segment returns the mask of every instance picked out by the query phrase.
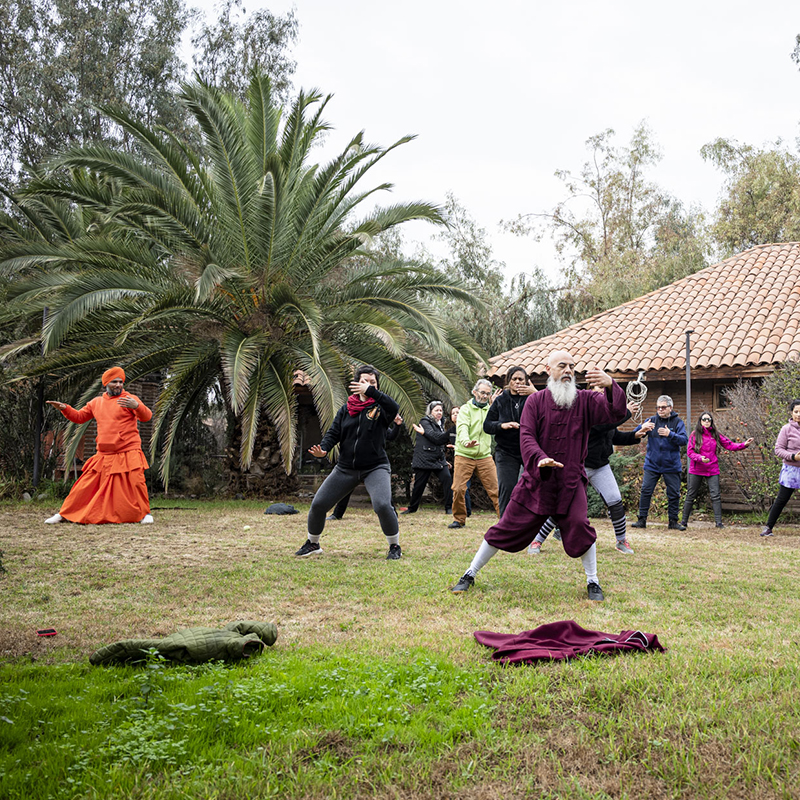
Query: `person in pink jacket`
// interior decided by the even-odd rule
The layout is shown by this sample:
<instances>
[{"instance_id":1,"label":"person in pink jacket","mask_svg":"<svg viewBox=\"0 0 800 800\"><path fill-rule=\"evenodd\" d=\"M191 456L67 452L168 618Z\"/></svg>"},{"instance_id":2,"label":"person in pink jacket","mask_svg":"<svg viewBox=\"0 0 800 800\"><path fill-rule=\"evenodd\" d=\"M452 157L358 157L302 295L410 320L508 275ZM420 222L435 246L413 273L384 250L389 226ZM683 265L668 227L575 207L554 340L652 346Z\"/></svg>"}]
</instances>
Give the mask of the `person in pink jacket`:
<instances>
[{"instance_id":1,"label":"person in pink jacket","mask_svg":"<svg viewBox=\"0 0 800 800\"><path fill-rule=\"evenodd\" d=\"M774 451L777 456L782 459L783 463L779 479L779 492L770 510L767 522L761 534L762 537L772 536L774 526L787 503L795 490L800 488L800 400L796 399L791 402L790 409L791 419L780 431L776 440Z\"/></svg>"},{"instance_id":2,"label":"person in pink jacket","mask_svg":"<svg viewBox=\"0 0 800 800\"><path fill-rule=\"evenodd\" d=\"M704 478L706 478L717 528L723 528L721 509L721 501L719 475L720 471L717 451L719 446L730 451L746 449L753 441L751 437L742 443L733 442L717 431L714 424L712 415L708 412L702 412L695 429L688 439L687 453L689 461L687 487L687 495L683 506L682 524L686 526L698 491Z\"/></svg>"}]
</instances>

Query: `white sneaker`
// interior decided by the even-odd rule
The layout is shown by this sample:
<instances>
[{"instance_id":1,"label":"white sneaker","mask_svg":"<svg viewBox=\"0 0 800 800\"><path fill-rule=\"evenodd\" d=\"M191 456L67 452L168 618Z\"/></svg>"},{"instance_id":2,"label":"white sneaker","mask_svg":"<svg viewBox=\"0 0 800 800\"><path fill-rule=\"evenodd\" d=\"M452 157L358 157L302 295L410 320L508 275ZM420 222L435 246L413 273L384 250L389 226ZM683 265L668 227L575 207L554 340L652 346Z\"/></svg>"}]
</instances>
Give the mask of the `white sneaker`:
<instances>
[{"instance_id":1,"label":"white sneaker","mask_svg":"<svg viewBox=\"0 0 800 800\"><path fill-rule=\"evenodd\" d=\"M63 517L58 512L56 514L45 520L45 524L56 524L65 521Z\"/></svg>"},{"instance_id":2,"label":"white sneaker","mask_svg":"<svg viewBox=\"0 0 800 800\"><path fill-rule=\"evenodd\" d=\"M147 514L140 522L140 524L150 524L154 523L154 520L151 514Z\"/></svg>"}]
</instances>

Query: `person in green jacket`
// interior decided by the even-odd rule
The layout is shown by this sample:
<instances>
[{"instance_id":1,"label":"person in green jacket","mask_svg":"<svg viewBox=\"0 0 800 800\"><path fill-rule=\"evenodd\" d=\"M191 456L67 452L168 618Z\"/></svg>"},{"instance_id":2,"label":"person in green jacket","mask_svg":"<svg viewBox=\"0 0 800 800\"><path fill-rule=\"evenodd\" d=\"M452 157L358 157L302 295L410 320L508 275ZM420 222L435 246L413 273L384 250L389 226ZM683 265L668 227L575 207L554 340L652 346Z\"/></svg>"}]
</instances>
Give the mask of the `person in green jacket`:
<instances>
[{"instance_id":1,"label":"person in green jacket","mask_svg":"<svg viewBox=\"0 0 800 800\"><path fill-rule=\"evenodd\" d=\"M457 421L454 462L453 490L453 520L448 527L456 529L464 527L466 523L465 495L467 483L476 471L499 516L497 475L494 461L491 454L491 435L484 432L483 425L493 398L491 383L485 379L479 379L472 390L473 399L461 406Z\"/></svg>"}]
</instances>

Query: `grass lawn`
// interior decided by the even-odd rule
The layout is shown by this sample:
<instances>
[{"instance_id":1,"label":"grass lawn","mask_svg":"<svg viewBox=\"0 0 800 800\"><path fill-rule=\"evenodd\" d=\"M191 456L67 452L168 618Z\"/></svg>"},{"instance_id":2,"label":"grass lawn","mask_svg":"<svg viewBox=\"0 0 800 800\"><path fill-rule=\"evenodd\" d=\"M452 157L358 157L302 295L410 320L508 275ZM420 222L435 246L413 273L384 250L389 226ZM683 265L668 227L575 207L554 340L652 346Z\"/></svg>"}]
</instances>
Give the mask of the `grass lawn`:
<instances>
[{"instance_id":1,"label":"grass lawn","mask_svg":"<svg viewBox=\"0 0 800 800\"><path fill-rule=\"evenodd\" d=\"M321 556L296 560L292 554L305 540L305 515L264 517L262 503L168 503L153 504L186 509L154 510L155 525L87 526L42 524L57 506L34 504L0 506L0 661L0 796L4 798L460 798L800 798L800 526L778 525L774 538L762 540L756 524L715 529L712 522L695 521L684 534L653 521L645 531L631 531L634 557L616 553L610 523L598 522L598 563L606 603L588 602L580 560L571 561L551 538L539 557L501 553L483 570L469 594L454 597L447 589L462 575L493 516L473 514L464 530L449 531L442 511L425 510L401 518L402 561L387 562L385 541L370 509L350 507L344 520L326 525ZM153 659L145 666L94 668L86 660L94 648L124 638L157 638L194 624L217 627L238 619L273 621L279 628L278 642L261 656L234 665L170 666ZM657 634L667 653L603 657L508 668L495 663L471 635L478 629L513 633L565 618L608 633L633 628ZM53 638L36 637L37 628L56 628Z\"/></svg>"}]
</instances>

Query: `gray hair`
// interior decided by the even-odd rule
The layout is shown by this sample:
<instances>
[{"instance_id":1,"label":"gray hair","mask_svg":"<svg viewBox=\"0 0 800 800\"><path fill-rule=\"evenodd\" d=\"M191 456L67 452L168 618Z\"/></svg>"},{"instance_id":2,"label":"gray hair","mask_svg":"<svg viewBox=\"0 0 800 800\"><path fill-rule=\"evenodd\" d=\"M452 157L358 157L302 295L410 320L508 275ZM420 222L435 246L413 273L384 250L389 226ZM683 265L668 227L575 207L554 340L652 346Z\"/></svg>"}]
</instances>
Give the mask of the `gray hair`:
<instances>
[{"instance_id":1,"label":"gray hair","mask_svg":"<svg viewBox=\"0 0 800 800\"><path fill-rule=\"evenodd\" d=\"M492 383L488 379L482 378L477 381L473 388L473 392L477 391L479 386L482 384L486 384L489 387L490 391L493 387Z\"/></svg>"},{"instance_id":2,"label":"gray hair","mask_svg":"<svg viewBox=\"0 0 800 800\"><path fill-rule=\"evenodd\" d=\"M425 412L425 416L430 416L434 408L438 406L444 409L443 402L438 400L434 400L429 402L426 408Z\"/></svg>"},{"instance_id":3,"label":"gray hair","mask_svg":"<svg viewBox=\"0 0 800 800\"><path fill-rule=\"evenodd\" d=\"M666 395L662 395L657 398L656 404L665 403L672 408L675 406L671 397Z\"/></svg>"}]
</instances>

